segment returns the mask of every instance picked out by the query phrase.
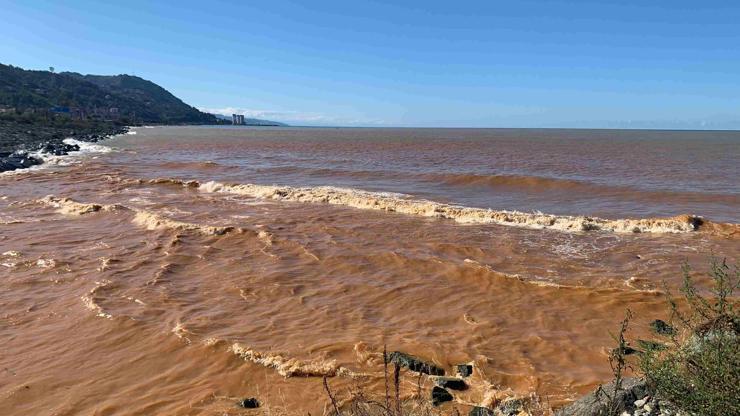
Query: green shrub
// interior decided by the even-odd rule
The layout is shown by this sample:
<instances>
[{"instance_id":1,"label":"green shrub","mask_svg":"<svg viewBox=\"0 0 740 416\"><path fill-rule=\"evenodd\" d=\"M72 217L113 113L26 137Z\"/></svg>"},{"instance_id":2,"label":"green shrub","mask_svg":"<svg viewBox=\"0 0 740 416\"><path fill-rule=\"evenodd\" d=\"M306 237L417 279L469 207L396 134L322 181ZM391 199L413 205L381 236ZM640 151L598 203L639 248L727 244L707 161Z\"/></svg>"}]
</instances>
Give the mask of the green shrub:
<instances>
[{"instance_id":1,"label":"green shrub","mask_svg":"<svg viewBox=\"0 0 740 416\"><path fill-rule=\"evenodd\" d=\"M713 259L709 275L712 281L711 296L705 297L700 294L692 278L690 267L684 266L681 292L688 306L688 311L682 312L673 296L668 292L672 313L671 323L679 329L667 337L666 345L646 342L644 352L640 354L639 367L650 384L661 397L668 400L682 410L699 415L713 416L726 415L740 415L740 319L738 315L738 299L732 295L740 286L740 272L736 266L731 268L726 262Z\"/></svg>"}]
</instances>

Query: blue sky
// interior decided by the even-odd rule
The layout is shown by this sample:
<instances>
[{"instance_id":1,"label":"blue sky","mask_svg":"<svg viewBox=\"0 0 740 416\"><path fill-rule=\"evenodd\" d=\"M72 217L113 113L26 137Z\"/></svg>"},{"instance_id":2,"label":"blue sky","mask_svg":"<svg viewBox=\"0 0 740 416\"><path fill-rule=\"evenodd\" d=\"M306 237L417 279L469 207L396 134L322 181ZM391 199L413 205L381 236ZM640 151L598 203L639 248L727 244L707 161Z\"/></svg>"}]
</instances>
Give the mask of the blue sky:
<instances>
[{"instance_id":1,"label":"blue sky","mask_svg":"<svg viewBox=\"0 0 740 416\"><path fill-rule=\"evenodd\" d=\"M524 127L740 128L740 1L627 0L551 1L334 1L198 2L0 1L0 62L28 68L103 74L131 73L156 82L195 107L230 112L233 108L252 116L309 125Z\"/></svg>"}]
</instances>

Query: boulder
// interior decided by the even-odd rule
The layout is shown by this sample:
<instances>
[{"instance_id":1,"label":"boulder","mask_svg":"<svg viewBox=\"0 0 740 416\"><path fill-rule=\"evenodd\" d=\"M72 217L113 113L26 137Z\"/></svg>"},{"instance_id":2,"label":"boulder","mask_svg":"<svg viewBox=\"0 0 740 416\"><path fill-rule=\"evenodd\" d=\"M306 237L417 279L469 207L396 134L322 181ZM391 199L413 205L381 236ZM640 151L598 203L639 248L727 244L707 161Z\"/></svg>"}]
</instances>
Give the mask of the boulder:
<instances>
[{"instance_id":1,"label":"boulder","mask_svg":"<svg viewBox=\"0 0 740 416\"><path fill-rule=\"evenodd\" d=\"M408 354L396 351L390 354L390 362L417 372L437 376L442 376L446 373L443 369L438 367L433 364L423 361L418 358Z\"/></svg>"},{"instance_id":2,"label":"boulder","mask_svg":"<svg viewBox=\"0 0 740 416\"><path fill-rule=\"evenodd\" d=\"M438 386L434 386L432 390L432 403L434 406L438 406L443 403L453 400L453 396L445 389Z\"/></svg>"},{"instance_id":3,"label":"boulder","mask_svg":"<svg viewBox=\"0 0 740 416\"><path fill-rule=\"evenodd\" d=\"M66 155L70 152L80 150L79 146L74 144L56 143L48 142L39 146L39 150L44 153L51 154L58 156Z\"/></svg>"},{"instance_id":4,"label":"boulder","mask_svg":"<svg viewBox=\"0 0 740 416\"><path fill-rule=\"evenodd\" d=\"M677 332L674 327L662 320L658 319L651 322L650 325L654 332L660 335L667 336L673 335Z\"/></svg>"},{"instance_id":5,"label":"boulder","mask_svg":"<svg viewBox=\"0 0 740 416\"><path fill-rule=\"evenodd\" d=\"M615 388L614 383L610 383L599 388L569 405L556 411L554 416L599 416L607 414L609 397L613 397ZM635 378L625 378L622 382L622 388L616 392L617 415L625 411L630 412L635 410L634 402L640 400L651 394L644 380Z\"/></svg>"},{"instance_id":6,"label":"boulder","mask_svg":"<svg viewBox=\"0 0 740 416\"><path fill-rule=\"evenodd\" d=\"M435 384L440 387L453 390L461 390L459 391L465 390L468 388L467 384L463 380L459 378L449 377L440 377L435 380Z\"/></svg>"},{"instance_id":7,"label":"boulder","mask_svg":"<svg viewBox=\"0 0 740 416\"><path fill-rule=\"evenodd\" d=\"M6 171L10 171L18 169L23 169L28 168L32 166L41 164L43 162L42 160L29 155L25 154L14 153L4 158L0 159L0 172Z\"/></svg>"},{"instance_id":8,"label":"boulder","mask_svg":"<svg viewBox=\"0 0 740 416\"><path fill-rule=\"evenodd\" d=\"M247 399L240 400L238 404L240 407L250 409L257 408L260 406L259 401L255 398L247 398Z\"/></svg>"},{"instance_id":9,"label":"boulder","mask_svg":"<svg viewBox=\"0 0 740 416\"><path fill-rule=\"evenodd\" d=\"M494 416L494 414L493 410L483 407L478 406L474 406L469 412L469 416Z\"/></svg>"},{"instance_id":10,"label":"boulder","mask_svg":"<svg viewBox=\"0 0 740 416\"><path fill-rule=\"evenodd\" d=\"M459 364L455 367L457 368L457 373L463 378L471 376L473 373L473 366L470 364Z\"/></svg>"},{"instance_id":11,"label":"boulder","mask_svg":"<svg viewBox=\"0 0 740 416\"><path fill-rule=\"evenodd\" d=\"M505 416L516 416L520 414L524 409L524 401L520 399L508 399L499 404L496 409L500 415Z\"/></svg>"},{"instance_id":12,"label":"boulder","mask_svg":"<svg viewBox=\"0 0 740 416\"><path fill-rule=\"evenodd\" d=\"M640 351L627 345L622 348L622 351L623 355L631 355L642 352ZM613 350L612 348L612 353L616 353L619 349L620 348L614 348Z\"/></svg>"}]
</instances>

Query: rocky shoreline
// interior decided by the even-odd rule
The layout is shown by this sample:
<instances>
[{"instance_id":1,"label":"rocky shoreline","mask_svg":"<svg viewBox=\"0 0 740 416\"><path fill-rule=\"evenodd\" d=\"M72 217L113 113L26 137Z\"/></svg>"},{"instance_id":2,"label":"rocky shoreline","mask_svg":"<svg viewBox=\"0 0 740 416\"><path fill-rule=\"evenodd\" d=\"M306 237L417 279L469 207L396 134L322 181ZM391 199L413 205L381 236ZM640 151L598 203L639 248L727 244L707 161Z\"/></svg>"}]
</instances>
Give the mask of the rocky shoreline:
<instances>
[{"instance_id":1,"label":"rocky shoreline","mask_svg":"<svg viewBox=\"0 0 740 416\"><path fill-rule=\"evenodd\" d=\"M613 382L602 385L574 402L555 411L545 404L535 395L505 398L502 400L480 405L468 405L467 416L674 416L690 416L694 414L680 410L672 403L659 395L646 379L635 377L626 377L617 384ZM336 410L328 414L334 416L348 415L359 416L440 415L445 413L435 409L447 402L454 402L456 394L469 388L469 377L476 371L472 363L457 364L455 374L447 375L445 370L432 362L400 351L395 351L387 355L386 364L386 383L390 377L388 366L394 366L392 373L397 393L399 370L403 368L421 377L423 373L434 381L428 401L421 401L432 405L425 410L404 411L399 409L408 407L409 403L400 403L398 396L393 399L387 390L385 400L386 404L395 401L399 407L395 410L382 407L383 400L373 400L361 394L352 397L340 407L324 379L326 391ZM260 406L258 398L243 398L235 404L242 408L256 408ZM459 416L463 414L455 407L455 414ZM364 407L373 411L358 411Z\"/></svg>"},{"instance_id":2,"label":"rocky shoreline","mask_svg":"<svg viewBox=\"0 0 740 416\"><path fill-rule=\"evenodd\" d=\"M64 139L72 139L84 142L97 142L114 135L123 134L128 131L128 127L111 124L101 124L84 126L64 127L20 123L11 121L0 121L0 172L10 171L27 168L42 164L43 160L38 154L45 154L59 156L80 150L79 145L64 143Z\"/></svg>"}]
</instances>

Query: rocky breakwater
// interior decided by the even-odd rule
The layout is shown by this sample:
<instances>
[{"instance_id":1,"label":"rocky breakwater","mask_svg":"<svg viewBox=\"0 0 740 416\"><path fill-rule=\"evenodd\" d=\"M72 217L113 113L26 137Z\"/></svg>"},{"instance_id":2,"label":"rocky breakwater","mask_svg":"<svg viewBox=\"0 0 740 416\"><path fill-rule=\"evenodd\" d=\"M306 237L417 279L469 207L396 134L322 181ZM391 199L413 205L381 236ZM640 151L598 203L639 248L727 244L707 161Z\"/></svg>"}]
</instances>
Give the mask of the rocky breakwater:
<instances>
[{"instance_id":1,"label":"rocky breakwater","mask_svg":"<svg viewBox=\"0 0 740 416\"><path fill-rule=\"evenodd\" d=\"M10 171L27 168L44 163L44 156L62 156L80 150L79 145L72 143L65 143L64 139L73 139L77 141L94 143L114 135L126 133L128 129L127 127L111 125L92 125L74 129L49 126L43 126L6 122L0 122L0 172Z\"/></svg>"}]
</instances>

